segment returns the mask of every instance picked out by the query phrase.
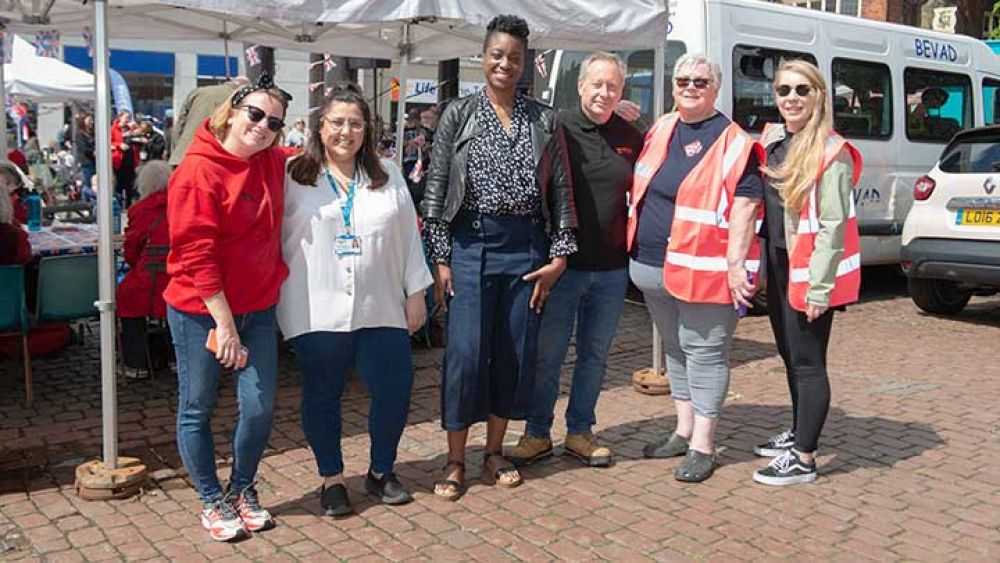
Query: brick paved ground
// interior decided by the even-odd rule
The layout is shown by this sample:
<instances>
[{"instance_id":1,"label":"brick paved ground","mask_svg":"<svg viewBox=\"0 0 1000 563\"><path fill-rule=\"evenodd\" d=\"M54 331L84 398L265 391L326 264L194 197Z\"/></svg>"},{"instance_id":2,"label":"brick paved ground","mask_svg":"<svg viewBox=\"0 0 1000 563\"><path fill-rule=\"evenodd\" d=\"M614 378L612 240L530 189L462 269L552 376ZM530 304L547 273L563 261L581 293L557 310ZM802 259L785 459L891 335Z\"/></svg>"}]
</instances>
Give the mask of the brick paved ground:
<instances>
[{"instance_id":1,"label":"brick paved ground","mask_svg":"<svg viewBox=\"0 0 1000 563\"><path fill-rule=\"evenodd\" d=\"M148 493L127 501L87 503L77 499L72 490L72 470L82 460L100 453L100 403L95 342L35 363L38 398L34 410L22 409L19 365L6 359L0 367L0 560L161 559L442 559L506 560L511 559L767 559L799 557L853 561L863 558L1000 561L1000 367L996 359L1000 298L979 298L957 319L921 315L900 290L898 280L876 279L863 304L838 317L832 347L833 406L821 447L821 477L817 484L778 490L753 484L749 475L762 463L752 456L751 445L788 422L783 372L764 317L742 321L735 340L732 393L720 429L722 467L707 484L684 486L669 476L677 461L641 460L641 445L673 429L674 415L668 399L638 395L630 387L630 373L649 364L649 320L642 306L628 305L609 363L609 375L598 411L600 439L619 454L619 463L611 469L589 469L558 457L525 471L526 485L514 491L491 488L478 480L483 428L473 431L469 492L457 505L438 501L428 492L444 461L444 438L437 419L439 350L417 352L418 375L410 420L401 445L398 472L416 493L416 502L395 510L372 504L362 494L368 442L365 432L367 400L359 386L352 385L345 400L344 444L350 485L359 515L336 523L320 516L316 496L319 480L298 422L299 389L291 357L284 355L275 431L261 469L259 489L280 526L236 545L211 542L195 521L196 495L183 475L174 442L174 380L166 374L151 382L120 383L120 428L123 453L143 457L155 478ZM228 383L215 420L220 451L227 455L235 403ZM524 425L514 424L512 438Z\"/></svg>"}]
</instances>

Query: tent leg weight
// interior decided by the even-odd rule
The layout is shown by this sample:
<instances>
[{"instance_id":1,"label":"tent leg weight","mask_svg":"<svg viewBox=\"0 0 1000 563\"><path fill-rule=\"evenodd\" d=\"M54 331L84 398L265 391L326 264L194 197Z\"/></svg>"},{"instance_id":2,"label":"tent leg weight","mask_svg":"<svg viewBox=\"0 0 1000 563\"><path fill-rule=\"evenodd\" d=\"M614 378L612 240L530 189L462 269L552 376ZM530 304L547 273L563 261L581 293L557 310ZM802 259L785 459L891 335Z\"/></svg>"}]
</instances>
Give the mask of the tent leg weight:
<instances>
[{"instance_id":1,"label":"tent leg weight","mask_svg":"<svg viewBox=\"0 0 1000 563\"><path fill-rule=\"evenodd\" d=\"M148 476L147 468L139 459L130 457L118 457L117 469L108 469L100 459L77 465L75 487L78 496L85 500L102 500L123 499L131 497L141 492L147 482Z\"/></svg>"},{"instance_id":2,"label":"tent leg weight","mask_svg":"<svg viewBox=\"0 0 1000 563\"><path fill-rule=\"evenodd\" d=\"M650 395L667 395L670 391L670 386L665 369L656 374L652 368L645 368L634 372L632 379L634 390L640 393Z\"/></svg>"}]
</instances>

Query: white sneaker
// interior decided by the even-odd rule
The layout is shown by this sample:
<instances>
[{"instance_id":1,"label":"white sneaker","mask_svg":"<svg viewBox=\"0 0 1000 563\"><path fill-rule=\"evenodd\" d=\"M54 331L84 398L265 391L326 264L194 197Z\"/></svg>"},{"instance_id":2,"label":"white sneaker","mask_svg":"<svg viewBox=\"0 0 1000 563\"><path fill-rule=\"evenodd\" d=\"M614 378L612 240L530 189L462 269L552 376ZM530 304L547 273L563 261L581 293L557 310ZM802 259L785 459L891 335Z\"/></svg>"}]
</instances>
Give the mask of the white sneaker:
<instances>
[{"instance_id":1,"label":"white sneaker","mask_svg":"<svg viewBox=\"0 0 1000 563\"><path fill-rule=\"evenodd\" d=\"M223 500L219 500L202 511L201 518L202 525L209 533L213 540L224 542L235 541L249 537L250 533L240 517L229 503Z\"/></svg>"},{"instance_id":2,"label":"white sneaker","mask_svg":"<svg viewBox=\"0 0 1000 563\"><path fill-rule=\"evenodd\" d=\"M128 379L135 379L133 380L145 379L149 377L149 374L147 370L139 368L126 367L124 369L124 377Z\"/></svg>"}]
</instances>

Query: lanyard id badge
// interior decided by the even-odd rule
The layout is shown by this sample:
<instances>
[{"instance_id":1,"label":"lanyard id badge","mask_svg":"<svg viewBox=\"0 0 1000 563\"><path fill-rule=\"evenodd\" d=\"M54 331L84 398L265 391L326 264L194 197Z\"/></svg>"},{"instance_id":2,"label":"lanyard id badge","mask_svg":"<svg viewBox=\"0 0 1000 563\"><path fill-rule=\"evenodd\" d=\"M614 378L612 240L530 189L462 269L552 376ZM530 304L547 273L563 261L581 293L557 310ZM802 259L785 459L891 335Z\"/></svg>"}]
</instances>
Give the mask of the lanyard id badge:
<instances>
[{"instance_id":1,"label":"lanyard id badge","mask_svg":"<svg viewBox=\"0 0 1000 563\"><path fill-rule=\"evenodd\" d=\"M338 257L351 256L356 256L361 254L360 238L357 235L349 234L340 234L335 237L335 252Z\"/></svg>"},{"instance_id":2,"label":"lanyard id badge","mask_svg":"<svg viewBox=\"0 0 1000 563\"><path fill-rule=\"evenodd\" d=\"M342 207L342 215L346 232L335 237L335 253L338 257L353 256L357 256L361 254L361 242L360 238L352 232L351 216L356 190L358 175L356 171L347 191L347 197L345 202ZM339 199L339 194L337 191L339 185L333 177L329 170L325 170L329 184Z\"/></svg>"}]
</instances>

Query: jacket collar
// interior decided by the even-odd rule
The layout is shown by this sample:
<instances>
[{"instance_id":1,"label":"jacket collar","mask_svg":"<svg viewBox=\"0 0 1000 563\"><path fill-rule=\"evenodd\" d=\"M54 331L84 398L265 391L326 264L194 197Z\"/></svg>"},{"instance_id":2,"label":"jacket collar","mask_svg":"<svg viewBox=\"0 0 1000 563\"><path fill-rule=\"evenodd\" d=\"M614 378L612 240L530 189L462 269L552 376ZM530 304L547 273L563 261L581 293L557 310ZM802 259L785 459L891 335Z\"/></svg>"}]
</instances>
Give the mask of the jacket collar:
<instances>
[{"instance_id":1,"label":"jacket collar","mask_svg":"<svg viewBox=\"0 0 1000 563\"><path fill-rule=\"evenodd\" d=\"M783 123L775 123L770 126L765 133L761 136L760 141L761 145L766 149L766 148L783 140L787 137L785 126Z\"/></svg>"}]
</instances>

